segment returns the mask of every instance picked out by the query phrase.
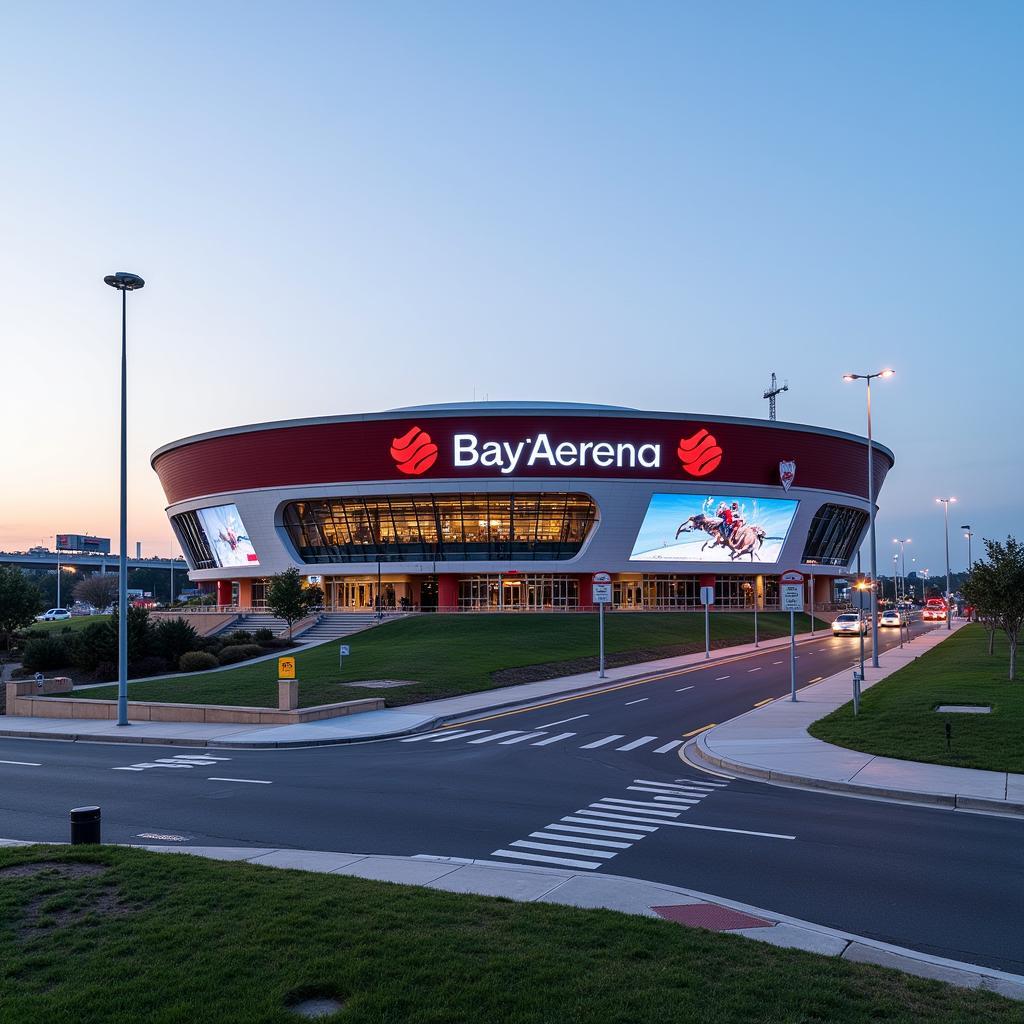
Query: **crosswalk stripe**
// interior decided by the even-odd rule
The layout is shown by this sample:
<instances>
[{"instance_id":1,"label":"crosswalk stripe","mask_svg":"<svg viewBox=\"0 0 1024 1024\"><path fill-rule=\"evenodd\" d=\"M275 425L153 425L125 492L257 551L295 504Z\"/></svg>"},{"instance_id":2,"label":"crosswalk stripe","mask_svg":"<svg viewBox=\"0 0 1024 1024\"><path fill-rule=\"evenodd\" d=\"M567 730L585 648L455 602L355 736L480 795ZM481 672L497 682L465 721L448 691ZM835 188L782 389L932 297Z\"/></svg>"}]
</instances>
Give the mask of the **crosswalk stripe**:
<instances>
[{"instance_id":1,"label":"crosswalk stripe","mask_svg":"<svg viewBox=\"0 0 1024 1024\"><path fill-rule=\"evenodd\" d=\"M499 849L493 852L490 856L561 865L572 867L595 869L602 866L601 862L564 858Z\"/></svg>"},{"instance_id":2,"label":"crosswalk stripe","mask_svg":"<svg viewBox=\"0 0 1024 1024\"><path fill-rule=\"evenodd\" d=\"M619 822L629 822L629 827L634 827L634 822L638 822L655 825L675 824L659 818L637 817L628 814L614 813L607 811L591 810L586 808L575 812L579 814L589 815L604 819L615 819Z\"/></svg>"},{"instance_id":3,"label":"crosswalk stripe","mask_svg":"<svg viewBox=\"0 0 1024 1024\"><path fill-rule=\"evenodd\" d=\"M643 736L643 737L616 748L617 751L630 751L646 744L659 738L655 736Z\"/></svg>"},{"instance_id":4,"label":"crosswalk stripe","mask_svg":"<svg viewBox=\"0 0 1024 1024\"><path fill-rule=\"evenodd\" d=\"M548 833L543 831L530 833L531 838L564 842L570 841L589 846L596 846L614 849L629 849L633 844L628 842L620 842L603 839L598 839L580 835L567 836Z\"/></svg>"},{"instance_id":5,"label":"crosswalk stripe","mask_svg":"<svg viewBox=\"0 0 1024 1024\"><path fill-rule=\"evenodd\" d=\"M478 729L460 733L457 735L446 735L435 738L432 742L439 743L448 742L456 739L461 740L473 735L481 734L490 731L486 729Z\"/></svg>"},{"instance_id":6,"label":"crosswalk stripe","mask_svg":"<svg viewBox=\"0 0 1024 1024\"><path fill-rule=\"evenodd\" d=\"M419 742L437 737L437 732L429 732L400 740L400 742L407 743ZM451 736L457 736L462 734L466 730L457 730L447 734Z\"/></svg>"},{"instance_id":7,"label":"crosswalk stripe","mask_svg":"<svg viewBox=\"0 0 1024 1024\"><path fill-rule=\"evenodd\" d=\"M500 745L509 745L522 742L542 736L547 735L542 731L538 731L539 732L526 733L520 736L505 740L502 741Z\"/></svg>"},{"instance_id":8,"label":"crosswalk stripe","mask_svg":"<svg viewBox=\"0 0 1024 1024\"><path fill-rule=\"evenodd\" d=\"M561 853L582 855L609 859L615 856L614 852L589 849L567 845L557 845L533 842L526 840L518 840L509 844L513 848L533 849Z\"/></svg>"},{"instance_id":9,"label":"crosswalk stripe","mask_svg":"<svg viewBox=\"0 0 1024 1024\"><path fill-rule=\"evenodd\" d=\"M673 782L664 782L659 780L635 779L632 781L637 784L652 785L669 789L685 789L696 786L705 787L717 787L725 784L698 782L694 782L690 780L677 779Z\"/></svg>"},{"instance_id":10,"label":"crosswalk stripe","mask_svg":"<svg viewBox=\"0 0 1024 1024\"><path fill-rule=\"evenodd\" d=\"M591 743L583 745L580 749L592 749L597 748L624 738L624 734L613 734Z\"/></svg>"},{"instance_id":11,"label":"crosswalk stripe","mask_svg":"<svg viewBox=\"0 0 1024 1024\"><path fill-rule=\"evenodd\" d=\"M701 780L684 779L676 778L675 783L684 785L717 788L724 788L728 786L729 782L716 782ZM664 785L671 785L669 782ZM635 780L638 781L645 781L643 780Z\"/></svg>"},{"instance_id":12,"label":"crosswalk stripe","mask_svg":"<svg viewBox=\"0 0 1024 1024\"><path fill-rule=\"evenodd\" d=\"M652 816L656 815L665 818L671 818L678 817L680 812L676 812L661 808L651 809L640 807L635 807L619 803L600 801L591 805L593 808L606 811L612 811L620 813Z\"/></svg>"},{"instance_id":13,"label":"crosswalk stripe","mask_svg":"<svg viewBox=\"0 0 1024 1024\"><path fill-rule=\"evenodd\" d=\"M573 732L565 732L531 744L531 746L545 746L577 735Z\"/></svg>"},{"instance_id":14,"label":"crosswalk stripe","mask_svg":"<svg viewBox=\"0 0 1024 1024\"><path fill-rule=\"evenodd\" d=\"M589 817L579 817L571 816L564 816L560 821L580 823L596 826L606 826L609 828L623 828L627 827L635 831L642 831L646 833L654 833L658 828L645 825L634 825L631 821L628 826L619 824L618 822L607 822ZM605 815L602 817L616 817L613 815ZM581 811L580 813L591 813L588 811Z\"/></svg>"},{"instance_id":15,"label":"crosswalk stripe","mask_svg":"<svg viewBox=\"0 0 1024 1024\"><path fill-rule=\"evenodd\" d=\"M577 825L565 825L552 823L545 827L547 831L559 831L571 833L586 834L636 840L644 838L642 833L602 829Z\"/></svg>"},{"instance_id":16,"label":"crosswalk stripe","mask_svg":"<svg viewBox=\"0 0 1024 1024\"><path fill-rule=\"evenodd\" d=\"M675 740L655 749L653 752L659 754L663 754L672 750L681 745L682 741L680 740Z\"/></svg>"},{"instance_id":17,"label":"crosswalk stripe","mask_svg":"<svg viewBox=\"0 0 1024 1024\"><path fill-rule=\"evenodd\" d=\"M616 798L601 798L601 802L608 802L644 808L647 807L657 807L660 805L652 800L643 800ZM698 799L681 798L674 802L682 806L682 809L686 809L686 806L698 803Z\"/></svg>"},{"instance_id":18,"label":"crosswalk stripe","mask_svg":"<svg viewBox=\"0 0 1024 1024\"><path fill-rule=\"evenodd\" d=\"M470 744L480 744L490 742L521 733L523 730L507 730L492 735L469 741Z\"/></svg>"},{"instance_id":19,"label":"crosswalk stripe","mask_svg":"<svg viewBox=\"0 0 1024 1024\"><path fill-rule=\"evenodd\" d=\"M681 806L685 809L690 806L699 802L699 798L689 799L681 797L674 795L655 795L653 799L658 802L672 806ZM704 798L702 794L700 798Z\"/></svg>"},{"instance_id":20,"label":"crosswalk stripe","mask_svg":"<svg viewBox=\"0 0 1024 1024\"><path fill-rule=\"evenodd\" d=\"M655 794L668 795L675 795L680 796L685 795L682 791L663 788L658 788L651 786L632 785L626 788L630 791L635 791ZM691 791L696 795L698 791Z\"/></svg>"}]
</instances>

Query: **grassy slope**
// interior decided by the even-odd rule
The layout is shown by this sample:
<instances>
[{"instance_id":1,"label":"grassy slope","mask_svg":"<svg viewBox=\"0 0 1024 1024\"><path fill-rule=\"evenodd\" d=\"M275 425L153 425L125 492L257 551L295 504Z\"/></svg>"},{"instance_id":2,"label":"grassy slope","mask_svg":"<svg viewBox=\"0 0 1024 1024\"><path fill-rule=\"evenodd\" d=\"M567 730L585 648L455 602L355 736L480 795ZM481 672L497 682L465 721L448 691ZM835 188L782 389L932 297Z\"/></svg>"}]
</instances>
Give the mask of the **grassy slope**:
<instances>
[{"instance_id":1,"label":"grassy slope","mask_svg":"<svg viewBox=\"0 0 1024 1024\"><path fill-rule=\"evenodd\" d=\"M293 993L327 992L348 1003L338 1019L350 1024L548 1024L636 1024L701 1021L729 1024L768 1022L828 1022L832 1024L1009 1024L1020 1019L1020 1005L991 994L962 990L884 970L603 910L585 910L446 893L362 880L110 848L33 847L0 851L0 869L36 860L94 864L107 870L87 878L0 876L0 985L3 1020L25 1024L193 1024L284 1024L297 1019L284 1008Z\"/></svg>"},{"instance_id":2,"label":"grassy slope","mask_svg":"<svg viewBox=\"0 0 1024 1024\"><path fill-rule=\"evenodd\" d=\"M338 641L324 644L298 655L297 672L302 707L380 695L392 706L487 689L495 684L490 674L499 670L596 656L597 616L588 614L506 615L424 615L399 620L345 639L352 649L342 672L338 667ZM276 707L276 660L218 673L206 673L131 686L133 699ZM631 654L633 662L704 648L704 616L691 613L627 613L606 615L606 651ZM752 641L752 615L728 613L712 617L712 641L734 644ZM759 627L761 638L788 634L788 614L760 614ZM349 687L338 683L370 679L413 680L415 685L383 691ZM117 695L115 687L80 692L82 697L111 698ZM799 616L797 629L809 629L809 620ZM567 673L552 671L548 677Z\"/></svg>"},{"instance_id":3,"label":"grassy slope","mask_svg":"<svg viewBox=\"0 0 1024 1024\"><path fill-rule=\"evenodd\" d=\"M987 635L981 626L967 626L935 649L864 693L860 716L855 718L848 704L813 725L809 731L816 737L838 745L875 754L954 766L1024 773L1024 681L1008 682L1008 654L1005 640L997 635L996 654L989 656L986 651ZM945 704L989 704L994 709L989 715L937 714L933 708ZM952 751L946 753L944 723L952 722Z\"/></svg>"},{"instance_id":4,"label":"grassy slope","mask_svg":"<svg viewBox=\"0 0 1024 1024\"><path fill-rule=\"evenodd\" d=\"M77 616L65 621L45 622L34 622L21 632L29 632L38 631L58 634L68 630L75 632L80 631L93 622L104 621L110 619L108 615L97 614L93 615Z\"/></svg>"}]
</instances>

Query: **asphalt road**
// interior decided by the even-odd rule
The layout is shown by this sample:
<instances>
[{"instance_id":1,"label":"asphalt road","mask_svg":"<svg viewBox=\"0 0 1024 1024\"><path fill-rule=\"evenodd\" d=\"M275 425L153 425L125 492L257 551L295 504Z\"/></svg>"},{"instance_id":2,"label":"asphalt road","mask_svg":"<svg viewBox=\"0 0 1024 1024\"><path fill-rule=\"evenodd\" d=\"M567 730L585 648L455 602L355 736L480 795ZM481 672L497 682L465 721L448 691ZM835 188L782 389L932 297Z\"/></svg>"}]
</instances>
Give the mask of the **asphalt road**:
<instances>
[{"instance_id":1,"label":"asphalt road","mask_svg":"<svg viewBox=\"0 0 1024 1024\"><path fill-rule=\"evenodd\" d=\"M718 777L688 768L677 756L685 735L789 692L788 652L776 649L607 689L584 697L550 700L526 710L482 716L418 737L355 745L264 751L75 743L0 738L0 836L47 841L67 839L70 806L101 804L105 841L284 847L405 855L428 854L571 866L681 885L926 952L1024 974L1024 822L1016 819L830 795ZM800 647L799 676L802 685L850 666L856 657L856 639L823 637ZM883 647L898 642L895 634L882 634Z\"/></svg>"}]
</instances>

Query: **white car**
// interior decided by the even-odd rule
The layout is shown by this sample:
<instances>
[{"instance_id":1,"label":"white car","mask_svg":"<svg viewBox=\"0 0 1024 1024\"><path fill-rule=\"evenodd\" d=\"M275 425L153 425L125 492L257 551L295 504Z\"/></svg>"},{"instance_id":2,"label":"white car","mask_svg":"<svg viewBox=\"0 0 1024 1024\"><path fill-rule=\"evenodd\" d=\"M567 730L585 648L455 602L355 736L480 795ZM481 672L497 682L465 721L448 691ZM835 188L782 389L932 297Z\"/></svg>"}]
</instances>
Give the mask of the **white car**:
<instances>
[{"instance_id":1,"label":"white car","mask_svg":"<svg viewBox=\"0 0 1024 1024\"><path fill-rule=\"evenodd\" d=\"M71 619L71 612L63 608L51 608L42 614L36 616L36 621L44 622L57 621L65 621Z\"/></svg>"},{"instance_id":2,"label":"white car","mask_svg":"<svg viewBox=\"0 0 1024 1024\"><path fill-rule=\"evenodd\" d=\"M832 631L834 636L845 635L866 635L867 627L858 614L849 613L845 613L838 616L832 623Z\"/></svg>"},{"instance_id":3,"label":"white car","mask_svg":"<svg viewBox=\"0 0 1024 1024\"><path fill-rule=\"evenodd\" d=\"M901 612L894 609L890 609L882 612L879 623L881 627L900 627L908 624L908 618L905 612Z\"/></svg>"}]
</instances>

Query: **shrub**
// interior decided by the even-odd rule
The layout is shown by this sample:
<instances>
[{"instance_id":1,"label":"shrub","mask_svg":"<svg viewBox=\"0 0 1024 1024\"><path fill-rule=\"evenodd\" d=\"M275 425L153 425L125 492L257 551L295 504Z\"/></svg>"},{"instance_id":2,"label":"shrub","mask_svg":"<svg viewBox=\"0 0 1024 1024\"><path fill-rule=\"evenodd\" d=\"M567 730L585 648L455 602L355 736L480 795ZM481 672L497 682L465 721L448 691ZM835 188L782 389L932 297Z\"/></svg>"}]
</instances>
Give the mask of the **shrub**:
<instances>
[{"instance_id":1,"label":"shrub","mask_svg":"<svg viewBox=\"0 0 1024 1024\"><path fill-rule=\"evenodd\" d=\"M271 629L264 627L256 630L253 634L253 640L260 645L266 644L274 639L274 635Z\"/></svg>"},{"instance_id":2,"label":"shrub","mask_svg":"<svg viewBox=\"0 0 1024 1024\"><path fill-rule=\"evenodd\" d=\"M265 653L261 646L254 644L229 645L223 648L218 656L218 660L221 665L233 664L259 656Z\"/></svg>"},{"instance_id":3,"label":"shrub","mask_svg":"<svg viewBox=\"0 0 1024 1024\"><path fill-rule=\"evenodd\" d=\"M22 659L23 668L30 673L41 672L67 666L70 661L70 654L66 643L60 636L52 636L28 641L24 648Z\"/></svg>"},{"instance_id":4,"label":"shrub","mask_svg":"<svg viewBox=\"0 0 1024 1024\"><path fill-rule=\"evenodd\" d=\"M96 666L92 674L96 681L107 681L116 680L118 673L117 663L109 661L101 661Z\"/></svg>"},{"instance_id":5,"label":"shrub","mask_svg":"<svg viewBox=\"0 0 1024 1024\"><path fill-rule=\"evenodd\" d=\"M189 672L204 671L217 667L218 661L214 655L205 651L190 651L181 655L178 662L179 669L183 672Z\"/></svg>"},{"instance_id":6,"label":"shrub","mask_svg":"<svg viewBox=\"0 0 1024 1024\"><path fill-rule=\"evenodd\" d=\"M118 658L117 634L109 622L95 622L88 625L74 636L69 646L72 663L78 668L87 672L95 672L101 663L115 665L115 675Z\"/></svg>"},{"instance_id":7,"label":"shrub","mask_svg":"<svg viewBox=\"0 0 1024 1024\"><path fill-rule=\"evenodd\" d=\"M171 668L166 658L155 655L148 655L129 665L129 675L133 678L143 678L149 676L166 674Z\"/></svg>"},{"instance_id":8,"label":"shrub","mask_svg":"<svg viewBox=\"0 0 1024 1024\"><path fill-rule=\"evenodd\" d=\"M227 641L233 645L249 644L253 642L255 636L251 632L243 629L239 629L232 632L226 637Z\"/></svg>"},{"instance_id":9,"label":"shrub","mask_svg":"<svg viewBox=\"0 0 1024 1024\"><path fill-rule=\"evenodd\" d=\"M163 657L173 664L177 664L182 654L199 648L199 638L196 629L182 617L159 621L154 630L154 649Z\"/></svg>"}]
</instances>

